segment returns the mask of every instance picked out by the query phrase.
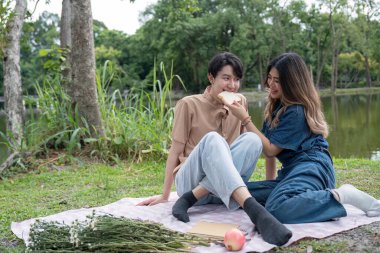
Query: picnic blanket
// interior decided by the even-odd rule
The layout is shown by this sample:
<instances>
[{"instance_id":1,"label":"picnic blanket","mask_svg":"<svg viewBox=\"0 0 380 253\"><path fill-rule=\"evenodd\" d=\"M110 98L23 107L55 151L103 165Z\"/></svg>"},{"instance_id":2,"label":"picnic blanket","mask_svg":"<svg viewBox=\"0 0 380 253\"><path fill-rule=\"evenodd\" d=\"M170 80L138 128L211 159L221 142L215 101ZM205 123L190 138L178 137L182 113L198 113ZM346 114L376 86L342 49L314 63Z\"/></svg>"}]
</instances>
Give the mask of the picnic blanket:
<instances>
[{"instance_id":1,"label":"picnic blanket","mask_svg":"<svg viewBox=\"0 0 380 253\"><path fill-rule=\"evenodd\" d=\"M265 242L262 238L261 235L254 231L252 222L243 210L230 211L223 205L212 205L196 206L189 209L190 223L184 223L179 221L171 215L171 210L174 203L178 197L176 193L172 193L169 198L169 202L160 204L153 206L136 206L135 204L143 200L145 198L125 198L113 203L104 206L92 208L85 208L70 210L44 217L35 218L19 222L12 222L11 227L13 233L20 238L28 245L30 226L38 219L48 221L56 221L68 224L77 220L83 220L95 210L97 214L110 214L120 218L121 216L130 218L155 221L160 223L170 229L182 232L187 232L198 222L203 221L219 223L225 223L238 224L241 230L248 232L248 239L246 244L240 252L246 252L250 251L259 252L265 252L276 246ZM306 237L311 238L322 238L363 225L373 223L371 222L380 221L380 217L375 217L369 218L361 210L349 205L344 205L347 210L348 216L335 221L315 223L297 224L285 225L294 233L287 245ZM192 252L205 252L221 253L227 251L220 243L212 244L208 247L202 246L194 248Z\"/></svg>"}]
</instances>

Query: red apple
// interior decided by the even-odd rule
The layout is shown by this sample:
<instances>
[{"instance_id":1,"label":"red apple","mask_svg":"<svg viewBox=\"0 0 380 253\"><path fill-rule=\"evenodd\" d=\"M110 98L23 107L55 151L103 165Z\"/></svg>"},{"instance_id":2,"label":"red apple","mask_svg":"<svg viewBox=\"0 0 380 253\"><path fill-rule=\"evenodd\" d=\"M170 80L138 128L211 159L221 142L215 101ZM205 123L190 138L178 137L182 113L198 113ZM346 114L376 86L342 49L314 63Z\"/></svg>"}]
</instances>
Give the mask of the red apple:
<instances>
[{"instance_id":1,"label":"red apple","mask_svg":"<svg viewBox=\"0 0 380 253\"><path fill-rule=\"evenodd\" d=\"M230 251L238 251L242 249L245 243L246 239L244 233L240 230L236 228L235 228L226 232L224 238L224 244L227 250Z\"/></svg>"}]
</instances>

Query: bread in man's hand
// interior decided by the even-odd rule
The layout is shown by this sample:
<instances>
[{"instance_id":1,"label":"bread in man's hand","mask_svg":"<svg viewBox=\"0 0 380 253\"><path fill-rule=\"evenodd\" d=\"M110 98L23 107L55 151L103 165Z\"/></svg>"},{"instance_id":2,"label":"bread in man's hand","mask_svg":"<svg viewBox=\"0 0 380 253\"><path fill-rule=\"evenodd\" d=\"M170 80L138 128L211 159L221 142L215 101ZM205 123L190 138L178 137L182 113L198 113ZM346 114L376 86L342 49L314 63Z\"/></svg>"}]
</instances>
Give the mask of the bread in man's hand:
<instances>
[{"instance_id":1,"label":"bread in man's hand","mask_svg":"<svg viewBox=\"0 0 380 253\"><path fill-rule=\"evenodd\" d=\"M241 97L237 94L239 93L224 91L218 94L218 95L225 103L229 104L229 105L233 103L234 101L239 102L241 101Z\"/></svg>"}]
</instances>

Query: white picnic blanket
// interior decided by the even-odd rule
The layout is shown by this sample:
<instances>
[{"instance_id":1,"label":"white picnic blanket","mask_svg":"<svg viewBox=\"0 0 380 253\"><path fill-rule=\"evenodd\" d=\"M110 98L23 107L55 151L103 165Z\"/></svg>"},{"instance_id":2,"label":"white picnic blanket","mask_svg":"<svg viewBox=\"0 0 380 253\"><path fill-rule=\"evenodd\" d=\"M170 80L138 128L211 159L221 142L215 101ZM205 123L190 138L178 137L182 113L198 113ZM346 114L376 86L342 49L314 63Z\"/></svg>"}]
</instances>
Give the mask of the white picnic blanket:
<instances>
[{"instance_id":1,"label":"white picnic blanket","mask_svg":"<svg viewBox=\"0 0 380 253\"><path fill-rule=\"evenodd\" d=\"M178 197L176 193L172 193L170 197L169 202L152 206L134 206L145 198L125 198L113 203L104 206L93 208L85 208L66 211L56 214L44 217L35 218L19 222L12 222L11 227L14 234L28 244L30 226L38 219L48 221L52 221L65 222L66 225L77 220L83 220L95 210L97 214L105 213L119 217L121 216L158 222L170 229L182 232L186 232L192 228L197 222L202 221L221 223L239 224L241 229L248 232L249 239L244 247L240 252L254 251L257 252L265 252L276 246L263 241L262 236L254 232L252 223L243 210L230 211L223 205L208 205L192 207L189 211L190 219L190 223L184 223L179 221L171 215L171 210L174 203ZM301 224L297 224L285 225L294 233L287 245L306 237L315 238L322 238L363 225L373 223L371 222L380 221L380 217L369 218L360 210L350 205L346 205L348 216L335 221ZM216 244L212 244L208 247L201 246L194 249L193 252L210 252L217 253L228 252L223 246Z\"/></svg>"}]
</instances>

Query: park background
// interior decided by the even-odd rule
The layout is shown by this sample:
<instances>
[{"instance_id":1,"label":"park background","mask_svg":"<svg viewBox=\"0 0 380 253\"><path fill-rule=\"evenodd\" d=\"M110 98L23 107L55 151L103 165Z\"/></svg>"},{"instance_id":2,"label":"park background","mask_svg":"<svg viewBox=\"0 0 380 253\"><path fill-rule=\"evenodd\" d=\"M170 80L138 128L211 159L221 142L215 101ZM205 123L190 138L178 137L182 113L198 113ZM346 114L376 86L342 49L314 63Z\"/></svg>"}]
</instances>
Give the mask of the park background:
<instances>
[{"instance_id":1,"label":"park background","mask_svg":"<svg viewBox=\"0 0 380 253\"><path fill-rule=\"evenodd\" d=\"M125 196L146 196L160 193L163 180L164 163L170 143L174 101L185 95L202 92L207 85L207 61L218 52L229 51L241 57L245 67L242 91L248 99L254 121L260 126L266 93L261 89L269 60L280 53L292 51L301 55L308 65L316 86L320 93L331 132L329 139L338 174L338 184L351 182L379 198L379 165L380 139L378 135L380 94L380 1L359 0L355 1L332 0L308 1L217 0L213 1L182 0L178 1L163 0L147 7L141 17L145 21L135 33L130 35L118 30L110 29L101 21L91 19L91 29L76 29L84 22L74 22L70 25L79 37L86 33L94 42L62 47L62 21L59 15L46 12L37 17L33 16L33 7L39 1L30 1L20 33L20 82L24 122L12 131L6 127L11 122L5 106L0 118L2 134L1 159L12 158L1 171L0 191L2 214L1 241L6 249L22 250L23 246L9 231L10 222L70 209L104 204ZM80 70L79 59L91 60L91 55L80 54L84 46L93 46L95 75L87 81L70 80L64 71L70 70L82 76L93 71ZM1 1L2 35L8 35L10 31L7 22L12 20L13 4L26 1ZM6 80L6 72L0 72L0 94L6 101ZM85 5L81 12L73 10L73 15L80 19L91 13L91 5ZM7 55L7 36L1 36L3 57ZM263 179L263 166L260 162L255 180ZM93 104L96 111L86 111L84 102ZM22 208L14 201L23 203ZM3 60L0 68L5 69Z\"/></svg>"}]
</instances>

